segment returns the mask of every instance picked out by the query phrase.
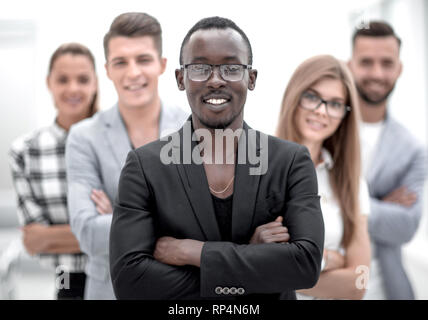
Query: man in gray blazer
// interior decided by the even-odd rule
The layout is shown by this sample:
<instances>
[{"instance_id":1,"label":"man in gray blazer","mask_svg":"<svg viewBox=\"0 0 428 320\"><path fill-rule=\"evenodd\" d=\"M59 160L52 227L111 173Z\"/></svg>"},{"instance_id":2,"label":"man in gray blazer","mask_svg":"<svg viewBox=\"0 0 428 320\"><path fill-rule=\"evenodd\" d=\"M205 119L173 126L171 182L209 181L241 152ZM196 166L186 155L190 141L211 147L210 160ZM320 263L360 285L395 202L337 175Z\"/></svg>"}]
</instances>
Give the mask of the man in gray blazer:
<instances>
[{"instance_id":1,"label":"man in gray blazer","mask_svg":"<svg viewBox=\"0 0 428 320\"><path fill-rule=\"evenodd\" d=\"M68 203L72 230L79 241L82 251L88 255L87 273L85 299L115 299L109 271L109 235L112 216L112 204L116 195L120 172L124 164L129 151L157 139L165 133L177 130L185 121L187 114L179 108L166 105L161 101L158 92L158 77L165 71L166 59L162 57L161 27L156 19L144 13L127 13L118 16L114 21L104 39L107 75L114 83L118 96L118 103L108 110L97 113L94 117L81 122L71 128L67 142L66 151L68 190Z\"/></svg>"},{"instance_id":2,"label":"man in gray blazer","mask_svg":"<svg viewBox=\"0 0 428 320\"><path fill-rule=\"evenodd\" d=\"M372 22L365 28L356 30L353 37L353 51L349 66L354 76L359 95L363 122L360 127L363 168L368 184L371 200L371 212L369 216L369 230L373 247L373 254L368 291L365 299L414 299L414 294L402 263L401 254L402 245L411 240L417 229L421 215L423 202L422 195L425 177L425 150L410 133L387 113L387 105L388 97L401 73L402 67L399 57L401 41L390 26L383 22Z\"/></svg>"}]
</instances>

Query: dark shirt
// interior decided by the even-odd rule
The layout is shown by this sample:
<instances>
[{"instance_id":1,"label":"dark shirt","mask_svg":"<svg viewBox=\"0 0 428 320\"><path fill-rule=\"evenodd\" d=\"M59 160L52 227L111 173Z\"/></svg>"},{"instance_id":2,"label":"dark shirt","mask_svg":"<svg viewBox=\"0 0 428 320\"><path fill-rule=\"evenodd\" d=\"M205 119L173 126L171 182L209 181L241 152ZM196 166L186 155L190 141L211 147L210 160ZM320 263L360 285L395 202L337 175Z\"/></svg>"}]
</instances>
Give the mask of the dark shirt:
<instances>
[{"instance_id":1,"label":"dark shirt","mask_svg":"<svg viewBox=\"0 0 428 320\"><path fill-rule=\"evenodd\" d=\"M233 194L228 197L223 199L212 195L213 202L216 218L220 232L222 241L232 241L232 214Z\"/></svg>"}]
</instances>

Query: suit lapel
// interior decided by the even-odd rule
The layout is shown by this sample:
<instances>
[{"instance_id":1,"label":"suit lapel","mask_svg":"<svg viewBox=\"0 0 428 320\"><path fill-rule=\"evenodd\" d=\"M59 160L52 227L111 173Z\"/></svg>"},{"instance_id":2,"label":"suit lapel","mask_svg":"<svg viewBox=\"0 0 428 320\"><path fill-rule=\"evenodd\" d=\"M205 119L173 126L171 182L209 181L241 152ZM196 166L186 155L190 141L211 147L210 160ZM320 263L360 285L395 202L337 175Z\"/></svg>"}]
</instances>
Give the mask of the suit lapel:
<instances>
[{"instance_id":1,"label":"suit lapel","mask_svg":"<svg viewBox=\"0 0 428 320\"><path fill-rule=\"evenodd\" d=\"M103 114L103 118L105 125L105 136L113 155L115 158L119 167L122 168L126 160L127 155L131 149L130 141L124 124L121 118L117 104L113 108L107 111Z\"/></svg>"},{"instance_id":2,"label":"suit lapel","mask_svg":"<svg viewBox=\"0 0 428 320\"><path fill-rule=\"evenodd\" d=\"M260 174L251 175L250 172L251 165L248 157L249 154L257 155L262 152L259 141L259 136L256 141L253 139L248 139L248 129L250 129L244 121L244 139L241 137L238 143L238 152L237 163L235 167L235 174L233 200L232 215L232 238L234 242L241 243L247 243L251 230L256 198L260 180ZM179 132L180 138L180 145L173 146L179 148L180 152L173 152L175 163L178 163L177 169L187 196L190 202L195 215L207 240L212 241L221 241L221 237L213 207L211 194L208 187L208 183L205 171L203 165L192 164L184 164L181 152L183 151L183 142L186 137L184 128L188 125L187 131L193 133L193 129L191 129L191 118ZM191 141L191 152L197 146L197 142ZM240 154L243 158L239 158Z\"/></svg>"},{"instance_id":3,"label":"suit lapel","mask_svg":"<svg viewBox=\"0 0 428 320\"><path fill-rule=\"evenodd\" d=\"M241 137L238 143L238 154L235 172L232 218L232 238L234 242L241 243L248 243L248 237L251 233L251 229L256 200L260 179L260 174L250 175L250 167L249 154L255 155L261 153L260 143L257 136L257 141L249 136L249 126L244 121L244 133L246 135ZM239 156L244 156L244 159L239 159Z\"/></svg>"},{"instance_id":4,"label":"suit lapel","mask_svg":"<svg viewBox=\"0 0 428 320\"><path fill-rule=\"evenodd\" d=\"M183 184L184 189L189 200L196 218L198 221L207 240L212 241L221 241L221 237L216 218L209 189L206 175L203 164L196 164L192 162L189 164L183 163L183 156L180 157L177 153L173 152L175 162L178 163L177 168L178 172ZM174 146L175 148L179 147L179 153L188 151L182 146L185 140L189 143L191 142L191 148L190 153L197 146L197 142L191 140L191 136L193 132L191 125L191 117L179 131L180 139L180 146Z\"/></svg>"}]
</instances>

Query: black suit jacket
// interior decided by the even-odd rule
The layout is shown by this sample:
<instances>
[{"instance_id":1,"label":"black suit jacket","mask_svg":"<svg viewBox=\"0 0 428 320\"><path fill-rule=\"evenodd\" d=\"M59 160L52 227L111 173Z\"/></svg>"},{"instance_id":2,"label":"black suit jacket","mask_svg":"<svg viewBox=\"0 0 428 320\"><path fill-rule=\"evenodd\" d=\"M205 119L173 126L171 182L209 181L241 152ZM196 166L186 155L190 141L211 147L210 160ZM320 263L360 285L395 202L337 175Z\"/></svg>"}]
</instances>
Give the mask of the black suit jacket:
<instances>
[{"instance_id":1,"label":"black suit jacket","mask_svg":"<svg viewBox=\"0 0 428 320\"><path fill-rule=\"evenodd\" d=\"M239 153L235 171L232 217L232 242L222 242L203 164L163 164L160 158L162 148L172 142L159 140L130 152L121 174L110 233L110 265L113 288L118 299L166 299L243 298L258 297L291 299L295 298L294 290L313 287L318 280L323 250L324 236L324 226L319 201L316 174L308 150L303 146L266 135L268 147L260 143L260 131L256 143L240 138L237 149L247 146L246 158L252 152L268 152L267 172L263 175L249 175L250 166L248 161L240 165ZM156 240L162 236L204 241L200 268L189 266L171 266L156 261L153 257ZM248 244L257 226L273 221L279 214L284 217L283 224L289 229L290 239L287 244ZM181 141L174 144L174 152L183 148L183 128L178 133ZM230 288L241 289L239 294L225 294L218 288ZM178 163L183 163L182 155L173 152ZM244 131L248 136L249 128L244 122ZM197 145L193 141L192 149Z\"/></svg>"}]
</instances>

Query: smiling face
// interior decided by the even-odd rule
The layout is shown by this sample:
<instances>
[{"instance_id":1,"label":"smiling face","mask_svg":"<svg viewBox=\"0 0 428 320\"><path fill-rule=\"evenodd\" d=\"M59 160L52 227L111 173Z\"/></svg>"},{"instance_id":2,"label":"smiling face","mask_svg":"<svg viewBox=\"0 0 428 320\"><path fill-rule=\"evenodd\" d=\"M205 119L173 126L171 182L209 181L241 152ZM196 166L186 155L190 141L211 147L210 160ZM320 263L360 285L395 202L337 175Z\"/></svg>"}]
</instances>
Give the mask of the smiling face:
<instances>
[{"instance_id":1,"label":"smiling face","mask_svg":"<svg viewBox=\"0 0 428 320\"><path fill-rule=\"evenodd\" d=\"M248 89L254 90L257 74L257 70L244 70L244 75L241 81L226 81L221 77L219 67L214 67L213 72L207 81L194 81L190 80L187 74L187 70L176 70L177 83L180 90L186 90L187 97L192 111L193 119L198 127L202 126L210 129L223 128L234 126L238 127L242 126L243 116L243 109L245 104ZM199 30L192 34L189 40L183 49L183 64L192 64L196 63L217 65L226 64L248 64L248 50L243 38L238 32L229 28L227 29L217 29Z\"/></svg>"},{"instance_id":2,"label":"smiling face","mask_svg":"<svg viewBox=\"0 0 428 320\"><path fill-rule=\"evenodd\" d=\"M383 37L375 37L361 36L356 38L353 51L353 55L351 60L349 66L353 74L358 91L362 99L370 105L379 105L386 101L387 98L394 88L396 82L401 73L402 67L399 57L399 46L397 41L393 36Z\"/></svg>"},{"instance_id":3,"label":"smiling face","mask_svg":"<svg viewBox=\"0 0 428 320\"><path fill-rule=\"evenodd\" d=\"M322 104L320 107L313 111L305 109L300 106L296 108L295 118L295 122L302 139L301 143L308 145L308 144L321 143L328 138L333 135L338 128L342 120L343 119L333 118L328 116L325 104ZM328 101L336 101L345 103L347 97L345 88L343 84L340 80L331 78L323 78L310 87L307 91L311 92Z\"/></svg>"},{"instance_id":4,"label":"smiling face","mask_svg":"<svg viewBox=\"0 0 428 320\"><path fill-rule=\"evenodd\" d=\"M89 116L91 104L97 91L97 81L95 71L91 61L88 57L80 54L67 54L59 55L54 62L51 70L47 78L47 85L53 97L55 105L61 118L77 119Z\"/></svg>"},{"instance_id":5,"label":"smiling face","mask_svg":"<svg viewBox=\"0 0 428 320\"><path fill-rule=\"evenodd\" d=\"M165 71L166 65L166 59L160 57L155 45L153 38L149 36L135 37L128 37L118 36L113 38L109 41L108 48L108 60L105 65L108 77L112 80L118 94L119 106L126 108L137 108L146 106L155 103L158 99L158 77Z\"/></svg>"}]
</instances>

